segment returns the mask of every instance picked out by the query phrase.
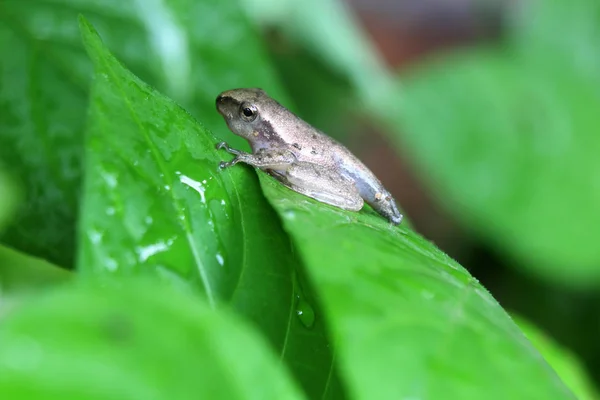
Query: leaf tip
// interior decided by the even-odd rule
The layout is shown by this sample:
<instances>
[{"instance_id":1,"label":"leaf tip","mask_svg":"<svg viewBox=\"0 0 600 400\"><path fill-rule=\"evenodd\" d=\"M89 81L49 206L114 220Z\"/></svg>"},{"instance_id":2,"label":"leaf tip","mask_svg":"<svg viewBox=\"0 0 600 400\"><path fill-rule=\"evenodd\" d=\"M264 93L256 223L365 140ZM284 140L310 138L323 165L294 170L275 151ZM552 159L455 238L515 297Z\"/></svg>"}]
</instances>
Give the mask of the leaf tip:
<instances>
[{"instance_id":1,"label":"leaf tip","mask_svg":"<svg viewBox=\"0 0 600 400\"><path fill-rule=\"evenodd\" d=\"M102 41L99 34L91 23L81 14L79 14L78 19L79 27L85 49L92 60L95 60L93 48L98 47L98 45L102 46Z\"/></svg>"}]
</instances>

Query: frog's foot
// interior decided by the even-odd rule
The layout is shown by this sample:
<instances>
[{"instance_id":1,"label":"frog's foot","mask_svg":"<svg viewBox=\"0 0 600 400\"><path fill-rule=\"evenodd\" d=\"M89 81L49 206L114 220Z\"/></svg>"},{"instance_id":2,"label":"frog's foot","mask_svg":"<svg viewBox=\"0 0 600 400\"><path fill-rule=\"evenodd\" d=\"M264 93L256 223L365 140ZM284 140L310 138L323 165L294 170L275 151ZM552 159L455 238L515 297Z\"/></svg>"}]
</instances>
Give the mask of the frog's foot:
<instances>
[{"instance_id":1,"label":"frog's foot","mask_svg":"<svg viewBox=\"0 0 600 400\"><path fill-rule=\"evenodd\" d=\"M241 161L243 161L242 158L246 153L232 148L225 142L221 142L216 145L216 149L219 150L224 149L229 153L235 155L235 158L228 162L222 161L219 164L219 168L224 169L232 166L236 164Z\"/></svg>"},{"instance_id":2,"label":"frog's foot","mask_svg":"<svg viewBox=\"0 0 600 400\"><path fill-rule=\"evenodd\" d=\"M219 163L219 167L220 169L224 169L232 166L236 164L240 161L238 158L234 158L234 159L228 162L224 161L222 161Z\"/></svg>"},{"instance_id":3,"label":"frog's foot","mask_svg":"<svg viewBox=\"0 0 600 400\"><path fill-rule=\"evenodd\" d=\"M244 152L231 148L225 141L221 142L216 145L216 149L219 150L223 149L227 151L229 153L238 156Z\"/></svg>"}]
</instances>

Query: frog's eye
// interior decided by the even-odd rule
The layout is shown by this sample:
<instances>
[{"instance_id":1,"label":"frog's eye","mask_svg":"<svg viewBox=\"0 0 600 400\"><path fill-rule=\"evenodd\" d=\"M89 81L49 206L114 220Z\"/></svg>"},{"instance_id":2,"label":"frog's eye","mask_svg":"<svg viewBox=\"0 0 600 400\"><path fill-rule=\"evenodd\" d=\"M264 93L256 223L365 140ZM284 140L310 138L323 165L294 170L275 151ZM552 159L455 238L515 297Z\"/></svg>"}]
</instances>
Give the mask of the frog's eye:
<instances>
[{"instance_id":1,"label":"frog's eye","mask_svg":"<svg viewBox=\"0 0 600 400\"><path fill-rule=\"evenodd\" d=\"M240 107L240 114L242 118L243 119L248 122L252 122L257 117L258 113L256 106L247 103L243 103Z\"/></svg>"}]
</instances>

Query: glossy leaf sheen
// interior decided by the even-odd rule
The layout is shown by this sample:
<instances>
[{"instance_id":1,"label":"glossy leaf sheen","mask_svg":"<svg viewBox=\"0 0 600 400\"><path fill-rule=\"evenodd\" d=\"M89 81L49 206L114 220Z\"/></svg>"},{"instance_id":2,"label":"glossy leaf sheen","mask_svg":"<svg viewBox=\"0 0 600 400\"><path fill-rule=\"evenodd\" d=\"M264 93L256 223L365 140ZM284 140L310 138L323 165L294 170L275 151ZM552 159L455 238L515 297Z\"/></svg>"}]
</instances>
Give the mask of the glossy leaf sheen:
<instances>
[{"instance_id":1,"label":"glossy leaf sheen","mask_svg":"<svg viewBox=\"0 0 600 400\"><path fill-rule=\"evenodd\" d=\"M260 173L262 187L271 203L283 219L285 228L292 236L315 284L321 295L331 329L336 336L337 357L351 395L357 399L387 399L410 398L451 399L491 399L526 398L562 399L573 398L568 390L488 292L459 265L428 242L404 226L394 227L373 212L350 213L321 204L287 189L271 178Z\"/></svg>"},{"instance_id":2,"label":"glossy leaf sheen","mask_svg":"<svg viewBox=\"0 0 600 400\"><path fill-rule=\"evenodd\" d=\"M168 398L187 399L207 398L226 399L301 399L300 393L261 337L247 326L224 310L216 312L195 297L185 296L175 291L125 280L118 285L88 285L69 287L38 298L32 303L12 311L0 326L0 391L4 398L16 399L164 399Z\"/></svg>"},{"instance_id":3,"label":"glossy leaf sheen","mask_svg":"<svg viewBox=\"0 0 600 400\"><path fill-rule=\"evenodd\" d=\"M115 52L136 74L176 99L218 134L239 147L247 146L243 140L229 133L219 116L214 111L214 99L219 92L233 87L258 86L265 88L280 98L284 97L262 52L259 40L235 1L187 0L7 0L0 2L0 160L11 167L25 188L25 201L8 231L0 237L3 242L69 268L73 264L74 232L80 185L84 125L91 72L92 68L81 44L76 15L83 13L104 32L105 40Z\"/></svg>"},{"instance_id":4,"label":"glossy leaf sheen","mask_svg":"<svg viewBox=\"0 0 600 400\"><path fill-rule=\"evenodd\" d=\"M296 261L292 255L288 236L283 232L278 217L263 197L253 171L243 166L224 170L217 168L220 160L232 158L228 153L214 149L218 140L175 103L152 89L125 69L105 48L97 35L87 23L81 22L84 41L96 69L92 94L86 160L86 171L80 231L81 251L78 266L83 275L144 275L157 276L173 285L202 292L210 304L227 303L259 325L284 360L288 362L309 394L319 397L339 390L331 372L332 362L321 317L309 330L297 316L298 296L308 297L295 282Z\"/></svg>"}]
</instances>

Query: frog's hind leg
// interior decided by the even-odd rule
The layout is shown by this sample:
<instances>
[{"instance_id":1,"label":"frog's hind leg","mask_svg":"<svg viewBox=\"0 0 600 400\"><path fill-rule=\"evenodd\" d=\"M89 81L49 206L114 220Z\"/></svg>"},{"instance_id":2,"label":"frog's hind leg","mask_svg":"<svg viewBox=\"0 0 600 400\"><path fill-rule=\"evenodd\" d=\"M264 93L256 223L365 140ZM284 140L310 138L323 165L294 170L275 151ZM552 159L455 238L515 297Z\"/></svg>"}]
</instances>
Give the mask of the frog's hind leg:
<instances>
[{"instance_id":1,"label":"frog's hind leg","mask_svg":"<svg viewBox=\"0 0 600 400\"><path fill-rule=\"evenodd\" d=\"M358 211L363 207L364 202L354 184L350 181L337 173L309 163L296 163L286 170L285 179L280 180L291 189L312 198L327 204L351 211Z\"/></svg>"}]
</instances>

